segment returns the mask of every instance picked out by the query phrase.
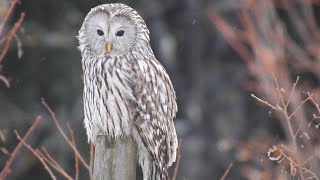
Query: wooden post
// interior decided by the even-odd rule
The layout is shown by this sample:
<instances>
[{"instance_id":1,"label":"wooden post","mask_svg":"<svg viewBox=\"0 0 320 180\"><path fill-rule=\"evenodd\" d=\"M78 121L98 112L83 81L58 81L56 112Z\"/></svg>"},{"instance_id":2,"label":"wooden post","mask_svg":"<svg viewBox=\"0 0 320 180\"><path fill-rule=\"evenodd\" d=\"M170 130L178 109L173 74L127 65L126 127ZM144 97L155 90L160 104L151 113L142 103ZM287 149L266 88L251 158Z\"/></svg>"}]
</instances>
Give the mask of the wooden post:
<instances>
[{"instance_id":1,"label":"wooden post","mask_svg":"<svg viewBox=\"0 0 320 180\"><path fill-rule=\"evenodd\" d=\"M129 138L125 140L110 141L104 136L99 136L95 145L95 151L93 173L93 179L96 180L135 180L136 178L136 146L132 138Z\"/></svg>"}]
</instances>

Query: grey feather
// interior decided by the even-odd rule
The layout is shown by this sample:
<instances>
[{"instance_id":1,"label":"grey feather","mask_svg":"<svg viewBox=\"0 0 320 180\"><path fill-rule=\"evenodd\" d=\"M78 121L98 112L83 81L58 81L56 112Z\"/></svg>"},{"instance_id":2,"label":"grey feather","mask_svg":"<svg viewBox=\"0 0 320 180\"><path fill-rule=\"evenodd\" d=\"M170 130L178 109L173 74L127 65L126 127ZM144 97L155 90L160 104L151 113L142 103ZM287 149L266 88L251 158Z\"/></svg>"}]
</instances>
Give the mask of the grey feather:
<instances>
[{"instance_id":1,"label":"grey feather","mask_svg":"<svg viewBox=\"0 0 320 180\"><path fill-rule=\"evenodd\" d=\"M126 139L124 138L133 137L138 148L137 154L139 163L142 168L145 180L157 180L168 179L167 169L176 159L176 151L178 144L177 137L173 121L177 111L176 97L175 92L169 77L162 65L158 62L154 55L149 42L149 31L144 21L138 13L127 5L121 4L103 4L92 9L87 15L79 32L78 40L80 44L79 48L82 55L82 63L84 78L84 124L86 129L89 142L95 142L98 135L104 135L113 140ZM112 45L109 48L108 43Z\"/></svg>"}]
</instances>

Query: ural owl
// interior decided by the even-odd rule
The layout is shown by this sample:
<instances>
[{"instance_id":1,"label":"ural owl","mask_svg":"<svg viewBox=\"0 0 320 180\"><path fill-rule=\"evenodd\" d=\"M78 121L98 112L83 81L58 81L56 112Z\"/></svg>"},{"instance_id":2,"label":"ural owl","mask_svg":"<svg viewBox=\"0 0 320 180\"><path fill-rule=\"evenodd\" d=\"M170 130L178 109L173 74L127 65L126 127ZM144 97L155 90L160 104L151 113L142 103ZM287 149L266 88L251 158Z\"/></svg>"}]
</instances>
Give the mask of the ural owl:
<instances>
[{"instance_id":1,"label":"ural owl","mask_svg":"<svg viewBox=\"0 0 320 180\"><path fill-rule=\"evenodd\" d=\"M173 121L177 111L176 97L175 92L169 77L164 68L155 57L151 48L149 41L149 32L144 21L141 17L135 10L128 6L123 4L103 4L92 9L86 17L79 32L78 36L82 58L82 63L84 82L84 90L83 94L84 104L84 122L89 142L95 143L97 136L102 134L113 140L121 140L132 136L137 146L137 151L138 163L142 167L144 179L161 180L169 179L167 171L168 167L172 165L176 158L176 151L178 144L176 132Z\"/></svg>"}]
</instances>

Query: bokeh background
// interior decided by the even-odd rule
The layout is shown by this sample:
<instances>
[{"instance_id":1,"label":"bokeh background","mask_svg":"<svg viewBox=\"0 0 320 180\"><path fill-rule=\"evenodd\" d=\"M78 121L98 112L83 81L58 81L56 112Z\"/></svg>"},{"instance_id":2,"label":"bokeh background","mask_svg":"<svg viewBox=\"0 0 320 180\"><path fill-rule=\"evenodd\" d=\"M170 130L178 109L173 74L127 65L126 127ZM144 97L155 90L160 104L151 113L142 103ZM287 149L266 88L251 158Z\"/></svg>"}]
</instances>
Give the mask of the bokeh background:
<instances>
[{"instance_id":1,"label":"bokeh background","mask_svg":"<svg viewBox=\"0 0 320 180\"><path fill-rule=\"evenodd\" d=\"M19 142L13 132L15 128L22 136L33 123L36 116L41 115L44 119L27 141L34 148L45 147L68 173L74 174L74 159L73 152L55 126L48 112L41 102L43 97L50 106L65 130L68 122L74 131L78 149L85 158L89 159L89 149L83 125L82 79L81 59L76 37L85 16L92 7L104 3L121 2L129 5L138 11L145 20L151 33L151 44L156 56L168 71L176 91L179 110L175 123L178 135L181 140L181 158L177 180L220 179L229 165L234 163L226 179L298 179L299 174L291 172L298 168L291 164L273 161L268 156L268 149L281 144L289 149L297 147L302 157L297 159L294 153L288 153L295 163L299 160L307 170L303 170L306 178L311 176L308 170L318 175L317 166L320 157L319 134L317 128L317 118L312 118L319 112L311 102L299 107L300 102L308 96L308 92L313 92L316 103L320 74L320 35L319 24L320 18L319 3L315 0L161 0L155 0L38 0L26 1L22 0L16 6L5 28L0 36L4 36L19 18L21 12L27 14L24 22L12 41L9 51L0 65L0 73L10 81L10 88L0 81L0 128L2 136L0 147L12 151ZM6 179L51 179L36 157L24 147L19 152L11 168L12 173ZM281 103L281 97L275 87L275 79L277 79L285 100L290 99L289 113L299 108L292 121L296 144L290 138L290 129L279 107L283 107ZM2 21L11 0L0 0L0 14ZM252 93L275 106L274 110L251 97ZM291 98L289 96L290 88L299 75L301 80ZM3 150L0 154L0 171L9 157ZM80 168L80 179L88 179L88 173L85 168ZM57 177L64 179L55 170Z\"/></svg>"}]
</instances>

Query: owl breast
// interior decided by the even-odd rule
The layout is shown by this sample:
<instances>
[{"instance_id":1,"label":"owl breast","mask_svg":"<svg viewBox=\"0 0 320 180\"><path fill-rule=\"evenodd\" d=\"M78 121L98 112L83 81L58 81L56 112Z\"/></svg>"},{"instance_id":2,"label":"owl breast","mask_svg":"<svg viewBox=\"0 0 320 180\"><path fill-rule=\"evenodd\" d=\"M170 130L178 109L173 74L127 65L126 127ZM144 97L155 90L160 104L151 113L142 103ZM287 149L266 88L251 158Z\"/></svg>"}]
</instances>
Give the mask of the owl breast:
<instances>
[{"instance_id":1,"label":"owl breast","mask_svg":"<svg viewBox=\"0 0 320 180\"><path fill-rule=\"evenodd\" d=\"M132 119L133 114L129 104L131 100L134 100L130 86L130 82L131 68L128 61L118 59L115 57L100 57L102 58L95 59L95 58L83 60L84 80L84 122L87 132L89 142L95 142L96 137L99 135L106 135L112 139L123 138L131 135Z\"/></svg>"}]
</instances>

